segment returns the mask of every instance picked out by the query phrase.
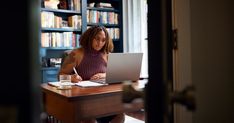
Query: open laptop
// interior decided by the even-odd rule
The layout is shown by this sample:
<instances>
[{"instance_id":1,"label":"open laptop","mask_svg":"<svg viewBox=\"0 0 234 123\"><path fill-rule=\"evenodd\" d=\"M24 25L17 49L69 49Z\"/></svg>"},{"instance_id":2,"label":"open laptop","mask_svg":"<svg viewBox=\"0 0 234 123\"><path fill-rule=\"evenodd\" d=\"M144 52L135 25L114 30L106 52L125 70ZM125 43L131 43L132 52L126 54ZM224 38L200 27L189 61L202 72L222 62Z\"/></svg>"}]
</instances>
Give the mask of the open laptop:
<instances>
[{"instance_id":1,"label":"open laptop","mask_svg":"<svg viewBox=\"0 0 234 123\"><path fill-rule=\"evenodd\" d=\"M107 67L106 74L106 79L104 80L94 80L97 82L109 84L116 83L120 83L127 80L134 81L135 81L139 80L141 68L143 53L110 53L108 57Z\"/></svg>"}]
</instances>

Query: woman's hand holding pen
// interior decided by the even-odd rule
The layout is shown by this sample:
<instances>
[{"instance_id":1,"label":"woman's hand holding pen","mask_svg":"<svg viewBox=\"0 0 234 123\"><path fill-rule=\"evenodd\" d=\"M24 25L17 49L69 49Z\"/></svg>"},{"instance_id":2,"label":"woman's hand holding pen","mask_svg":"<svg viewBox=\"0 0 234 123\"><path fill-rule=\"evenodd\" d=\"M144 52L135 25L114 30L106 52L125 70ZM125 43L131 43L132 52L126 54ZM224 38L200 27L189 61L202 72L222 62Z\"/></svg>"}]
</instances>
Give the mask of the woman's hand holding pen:
<instances>
[{"instance_id":1,"label":"woman's hand holding pen","mask_svg":"<svg viewBox=\"0 0 234 123\"><path fill-rule=\"evenodd\" d=\"M72 75L71 76L71 82L75 82L73 83L77 82L82 81L82 79L78 74L74 74Z\"/></svg>"},{"instance_id":2,"label":"woman's hand holding pen","mask_svg":"<svg viewBox=\"0 0 234 123\"><path fill-rule=\"evenodd\" d=\"M79 76L75 68L76 67L73 67L73 71L76 73L71 76L71 81L73 82L77 82L82 81L82 80L81 76Z\"/></svg>"}]
</instances>

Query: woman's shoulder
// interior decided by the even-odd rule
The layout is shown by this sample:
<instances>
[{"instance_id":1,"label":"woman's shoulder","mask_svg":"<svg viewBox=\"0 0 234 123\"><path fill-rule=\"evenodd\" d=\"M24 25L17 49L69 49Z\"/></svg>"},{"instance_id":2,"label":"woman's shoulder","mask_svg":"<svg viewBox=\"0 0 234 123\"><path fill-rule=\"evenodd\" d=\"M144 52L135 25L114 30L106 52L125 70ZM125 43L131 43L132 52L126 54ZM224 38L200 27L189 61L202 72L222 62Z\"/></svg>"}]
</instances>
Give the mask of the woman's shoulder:
<instances>
[{"instance_id":1,"label":"woman's shoulder","mask_svg":"<svg viewBox=\"0 0 234 123\"><path fill-rule=\"evenodd\" d=\"M71 52L71 53L76 54L83 54L84 50L83 48L75 48L77 49L73 49Z\"/></svg>"},{"instance_id":2,"label":"woman's shoulder","mask_svg":"<svg viewBox=\"0 0 234 123\"><path fill-rule=\"evenodd\" d=\"M73 57L77 58L78 57L82 57L83 56L83 52L84 52L83 48L76 48L78 49L74 49L70 52L70 56Z\"/></svg>"}]
</instances>

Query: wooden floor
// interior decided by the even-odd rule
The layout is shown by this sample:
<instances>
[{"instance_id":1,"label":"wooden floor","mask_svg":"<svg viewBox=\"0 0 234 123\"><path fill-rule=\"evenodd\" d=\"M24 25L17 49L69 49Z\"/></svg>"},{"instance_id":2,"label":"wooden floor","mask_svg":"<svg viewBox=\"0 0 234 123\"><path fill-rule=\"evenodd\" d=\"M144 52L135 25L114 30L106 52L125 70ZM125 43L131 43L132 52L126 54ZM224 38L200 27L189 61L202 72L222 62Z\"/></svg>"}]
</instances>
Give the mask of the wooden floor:
<instances>
[{"instance_id":1,"label":"wooden floor","mask_svg":"<svg viewBox=\"0 0 234 123\"><path fill-rule=\"evenodd\" d=\"M145 114L144 110L141 110L139 111L126 113L126 115L130 116L139 120L145 121Z\"/></svg>"},{"instance_id":2,"label":"wooden floor","mask_svg":"<svg viewBox=\"0 0 234 123\"><path fill-rule=\"evenodd\" d=\"M145 123L145 121L139 120L130 116L126 115L125 114L125 119L124 123Z\"/></svg>"},{"instance_id":3,"label":"wooden floor","mask_svg":"<svg viewBox=\"0 0 234 123\"><path fill-rule=\"evenodd\" d=\"M140 111L130 112L126 113L125 119L125 123L144 123L145 119L145 114L144 110L138 110ZM43 120L44 122L42 123L63 123L52 116L48 116L45 120Z\"/></svg>"}]
</instances>

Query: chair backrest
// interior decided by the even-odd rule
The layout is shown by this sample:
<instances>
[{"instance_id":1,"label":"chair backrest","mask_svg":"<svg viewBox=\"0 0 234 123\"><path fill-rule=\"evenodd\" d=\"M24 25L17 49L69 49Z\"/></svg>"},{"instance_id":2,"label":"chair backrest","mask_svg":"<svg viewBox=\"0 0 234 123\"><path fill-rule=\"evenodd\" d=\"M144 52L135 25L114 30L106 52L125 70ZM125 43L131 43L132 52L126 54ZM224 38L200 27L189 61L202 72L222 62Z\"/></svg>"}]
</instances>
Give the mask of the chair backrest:
<instances>
[{"instance_id":1,"label":"chair backrest","mask_svg":"<svg viewBox=\"0 0 234 123\"><path fill-rule=\"evenodd\" d=\"M65 50L63 54L62 55L61 65L63 65L63 63L66 57L70 54L72 50Z\"/></svg>"}]
</instances>

